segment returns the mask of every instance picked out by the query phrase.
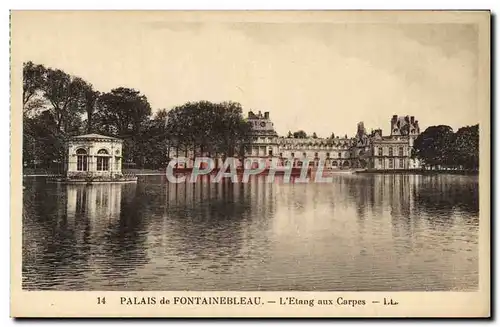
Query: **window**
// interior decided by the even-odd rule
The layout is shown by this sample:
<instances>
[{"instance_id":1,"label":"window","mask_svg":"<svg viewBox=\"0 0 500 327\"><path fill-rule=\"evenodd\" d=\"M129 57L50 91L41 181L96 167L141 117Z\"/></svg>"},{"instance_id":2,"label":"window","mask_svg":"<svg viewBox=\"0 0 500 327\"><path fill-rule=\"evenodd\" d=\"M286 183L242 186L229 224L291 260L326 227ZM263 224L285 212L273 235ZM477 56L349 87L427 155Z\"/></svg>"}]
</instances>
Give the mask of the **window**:
<instances>
[{"instance_id":1,"label":"window","mask_svg":"<svg viewBox=\"0 0 500 327\"><path fill-rule=\"evenodd\" d=\"M389 156L393 156L393 148L391 147L389 147Z\"/></svg>"},{"instance_id":2,"label":"window","mask_svg":"<svg viewBox=\"0 0 500 327\"><path fill-rule=\"evenodd\" d=\"M109 169L109 158L107 157L97 157L97 170L100 171L108 171Z\"/></svg>"},{"instance_id":3,"label":"window","mask_svg":"<svg viewBox=\"0 0 500 327\"><path fill-rule=\"evenodd\" d=\"M327 152L326 155L327 158L330 158L330 152Z\"/></svg>"},{"instance_id":4,"label":"window","mask_svg":"<svg viewBox=\"0 0 500 327\"><path fill-rule=\"evenodd\" d=\"M303 152L303 157L306 157L306 152Z\"/></svg>"},{"instance_id":5,"label":"window","mask_svg":"<svg viewBox=\"0 0 500 327\"><path fill-rule=\"evenodd\" d=\"M380 159L379 157L378 161L379 167L382 167L383 162L381 157Z\"/></svg>"},{"instance_id":6,"label":"window","mask_svg":"<svg viewBox=\"0 0 500 327\"><path fill-rule=\"evenodd\" d=\"M272 156L273 155L273 151L271 150L268 151L269 156Z\"/></svg>"},{"instance_id":7,"label":"window","mask_svg":"<svg viewBox=\"0 0 500 327\"><path fill-rule=\"evenodd\" d=\"M80 171L87 171L87 154L86 150L82 149L78 149L76 152L77 156L77 170Z\"/></svg>"},{"instance_id":8,"label":"window","mask_svg":"<svg viewBox=\"0 0 500 327\"><path fill-rule=\"evenodd\" d=\"M400 159L399 162L399 168L404 168L404 159Z\"/></svg>"},{"instance_id":9,"label":"window","mask_svg":"<svg viewBox=\"0 0 500 327\"><path fill-rule=\"evenodd\" d=\"M291 157L294 157L294 152L291 152Z\"/></svg>"},{"instance_id":10,"label":"window","mask_svg":"<svg viewBox=\"0 0 500 327\"><path fill-rule=\"evenodd\" d=\"M391 157L391 159L389 159L389 167L390 169L394 168L394 161Z\"/></svg>"},{"instance_id":11,"label":"window","mask_svg":"<svg viewBox=\"0 0 500 327\"><path fill-rule=\"evenodd\" d=\"M318 157L318 152L315 152L314 156L315 154L315 157Z\"/></svg>"},{"instance_id":12,"label":"window","mask_svg":"<svg viewBox=\"0 0 500 327\"><path fill-rule=\"evenodd\" d=\"M403 147L399 147L399 151L398 149L399 153L399 157L400 155L402 158L404 150Z\"/></svg>"},{"instance_id":13,"label":"window","mask_svg":"<svg viewBox=\"0 0 500 327\"><path fill-rule=\"evenodd\" d=\"M338 154L338 158L342 158L342 155L340 151Z\"/></svg>"},{"instance_id":14,"label":"window","mask_svg":"<svg viewBox=\"0 0 500 327\"><path fill-rule=\"evenodd\" d=\"M108 154L107 150L103 149L102 149L97 152L97 154L101 156L98 156L97 159L97 171L108 171L109 169L109 157L102 155L108 155Z\"/></svg>"},{"instance_id":15,"label":"window","mask_svg":"<svg viewBox=\"0 0 500 327\"><path fill-rule=\"evenodd\" d=\"M384 148L380 147L378 149L378 154L379 156L383 156L383 149Z\"/></svg>"}]
</instances>

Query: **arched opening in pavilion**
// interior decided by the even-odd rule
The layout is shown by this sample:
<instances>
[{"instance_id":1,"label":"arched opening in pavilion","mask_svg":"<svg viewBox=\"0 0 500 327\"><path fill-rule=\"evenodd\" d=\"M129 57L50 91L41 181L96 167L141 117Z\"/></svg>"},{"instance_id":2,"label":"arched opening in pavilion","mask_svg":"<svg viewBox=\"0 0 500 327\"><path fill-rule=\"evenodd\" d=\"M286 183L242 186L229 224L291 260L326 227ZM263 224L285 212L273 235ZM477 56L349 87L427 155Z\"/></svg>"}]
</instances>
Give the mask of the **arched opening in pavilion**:
<instances>
[{"instance_id":1,"label":"arched opening in pavilion","mask_svg":"<svg viewBox=\"0 0 500 327\"><path fill-rule=\"evenodd\" d=\"M87 151L84 149L81 148L76 151L77 159L77 171L87 171L88 169L88 158Z\"/></svg>"},{"instance_id":2,"label":"arched opening in pavilion","mask_svg":"<svg viewBox=\"0 0 500 327\"><path fill-rule=\"evenodd\" d=\"M109 169L109 164L110 160L109 153L106 149L100 149L97 153L97 171L108 171Z\"/></svg>"}]
</instances>

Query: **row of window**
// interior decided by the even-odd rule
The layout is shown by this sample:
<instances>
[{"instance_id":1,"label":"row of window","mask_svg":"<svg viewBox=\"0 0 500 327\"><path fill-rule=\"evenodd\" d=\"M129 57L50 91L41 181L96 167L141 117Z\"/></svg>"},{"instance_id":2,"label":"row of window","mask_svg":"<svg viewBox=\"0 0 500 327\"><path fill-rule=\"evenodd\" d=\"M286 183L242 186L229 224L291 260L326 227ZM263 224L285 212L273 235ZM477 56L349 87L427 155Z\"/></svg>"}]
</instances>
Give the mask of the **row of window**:
<instances>
[{"instance_id":1,"label":"row of window","mask_svg":"<svg viewBox=\"0 0 500 327\"><path fill-rule=\"evenodd\" d=\"M88 160L87 151L81 148L76 151L77 157L77 171L87 171L88 169ZM110 158L108 157L97 157L96 165L97 171L109 171L109 166ZM105 149L101 149L96 153L99 155L109 155L109 152ZM118 163L117 161L117 165L118 167Z\"/></svg>"},{"instance_id":2,"label":"row of window","mask_svg":"<svg viewBox=\"0 0 500 327\"><path fill-rule=\"evenodd\" d=\"M327 158L330 158L331 155L330 152L327 152L326 155ZM337 154L338 158L342 158L342 153L340 152ZM315 157L318 157L320 153L316 152L314 154ZM293 152L291 152L291 157L295 157L295 153ZM307 156L306 152L304 152L301 154L305 157ZM284 153L280 153L280 156L284 155L282 154ZM347 156L349 155L345 156L343 157L349 157Z\"/></svg>"},{"instance_id":3,"label":"row of window","mask_svg":"<svg viewBox=\"0 0 500 327\"><path fill-rule=\"evenodd\" d=\"M396 159L397 167L400 168L404 168L404 159ZM394 164L394 158L393 160L392 158L388 160L388 168L391 169L395 167ZM381 158L378 159L379 167L382 167L383 165L383 159Z\"/></svg>"},{"instance_id":4,"label":"row of window","mask_svg":"<svg viewBox=\"0 0 500 327\"><path fill-rule=\"evenodd\" d=\"M268 153L269 156L271 156L273 155L273 151L271 150L269 150ZM338 158L342 158L342 154L340 151L338 154ZM330 152L327 152L326 155L327 158L330 158ZM308 156L307 155L306 152L303 152L302 155L304 157ZM315 152L314 156L317 157L319 156L319 153L317 152ZM293 152L291 152L291 157L295 157L295 153ZM280 153L279 156L282 157L283 155L283 153ZM343 157L347 158L350 156L346 155Z\"/></svg>"},{"instance_id":5,"label":"row of window","mask_svg":"<svg viewBox=\"0 0 500 327\"><path fill-rule=\"evenodd\" d=\"M398 156L404 156L404 146L403 148L402 146L397 148L398 152ZM394 149L395 151L396 147L389 147L388 150L388 156L393 156L394 154ZM378 147L378 156L383 156L383 147Z\"/></svg>"},{"instance_id":6,"label":"row of window","mask_svg":"<svg viewBox=\"0 0 500 327\"><path fill-rule=\"evenodd\" d=\"M343 163L335 161L333 161L329 163L331 167L338 167L339 165L342 166L347 167L350 165L349 161L344 161ZM304 162L299 161L295 162L295 163L297 167L302 167L303 163ZM286 160L282 163L286 166L288 166L291 162L288 160ZM309 166L313 166L312 167L316 166L316 163L312 161L310 163L309 161ZM292 163L293 165L293 162Z\"/></svg>"},{"instance_id":7,"label":"row of window","mask_svg":"<svg viewBox=\"0 0 500 327\"><path fill-rule=\"evenodd\" d=\"M286 146L280 145L280 146L287 150L300 148L315 149L319 149L317 150L324 149L345 148L347 148L351 146L347 144L329 145L317 145L297 144L295 145L284 145Z\"/></svg>"},{"instance_id":8,"label":"row of window","mask_svg":"<svg viewBox=\"0 0 500 327\"><path fill-rule=\"evenodd\" d=\"M97 157L97 162L96 160L97 166L97 171L108 171L109 169L109 157ZM88 169L88 157L86 156L81 155L77 156L77 170L80 171L87 171Z\"/></svg>"}]
</instances>

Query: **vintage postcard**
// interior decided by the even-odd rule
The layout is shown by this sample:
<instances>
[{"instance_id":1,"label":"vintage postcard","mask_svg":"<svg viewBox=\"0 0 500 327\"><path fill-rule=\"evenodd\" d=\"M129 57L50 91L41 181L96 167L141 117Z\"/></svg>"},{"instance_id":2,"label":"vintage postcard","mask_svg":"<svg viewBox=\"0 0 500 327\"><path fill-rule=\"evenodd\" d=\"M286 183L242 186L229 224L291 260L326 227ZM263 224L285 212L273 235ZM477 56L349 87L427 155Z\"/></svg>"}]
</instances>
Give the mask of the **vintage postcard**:
<instances>
[{"instance_id":1,"label":"vintage postcard","mask_svg":"<svg viewBox=\"0 0 500 327\"><path fill-rule=\"evenodd\" d=\"M11 11L11 259L11 317L490 317L490 11Z\"/></svg>"}]
</instances>

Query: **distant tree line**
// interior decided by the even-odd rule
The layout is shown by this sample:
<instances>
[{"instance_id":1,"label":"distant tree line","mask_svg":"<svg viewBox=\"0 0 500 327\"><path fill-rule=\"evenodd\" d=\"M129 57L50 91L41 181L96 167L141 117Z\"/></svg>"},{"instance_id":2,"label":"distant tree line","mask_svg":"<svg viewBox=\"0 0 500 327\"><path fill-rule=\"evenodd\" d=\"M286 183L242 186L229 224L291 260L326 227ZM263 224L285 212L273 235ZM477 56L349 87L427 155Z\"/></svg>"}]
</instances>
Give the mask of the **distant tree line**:
<instances>
[{"instance_id":1,"label":"distant tree line","mask_svg":"<svg viewBox=\"0 0 500 327\"><path fill-rule=\"evenodd\" d=\"M232 102L214 103L206 101L190 102L169 110L161 109L152 114L152 110L147 98L137 90L124 87L117 87L108 92L102 92L95 90L92 84L79 77L71 75L59 69L50 68L27 61L23 66L23 161L25 166L30 168L61 169L66 155L65 144L72 136L89 133L96 133L120 138L124 140L124 164L129 167L146 168L162 168L172 156L171 150L186 152L192 150L205 152L220 156L244 155L245 146L251 141L251 127L244 119L241 104Z\"/></svg>"},{"instance_id":2,"label":"distant tree line","mask_svg":"<svg viewBox=\"0 0 500 327\"><path fill-rule=\"evenodd\" d=\"M412 157L420 159L425 167L432 169L440 169L444 168L470 170L478 170L479 166L479 125L461 127L455 133L450 126L442 125L428 127L425 131L418 136L415 140L412 153Z\"/></svg>"}]
</instances>

